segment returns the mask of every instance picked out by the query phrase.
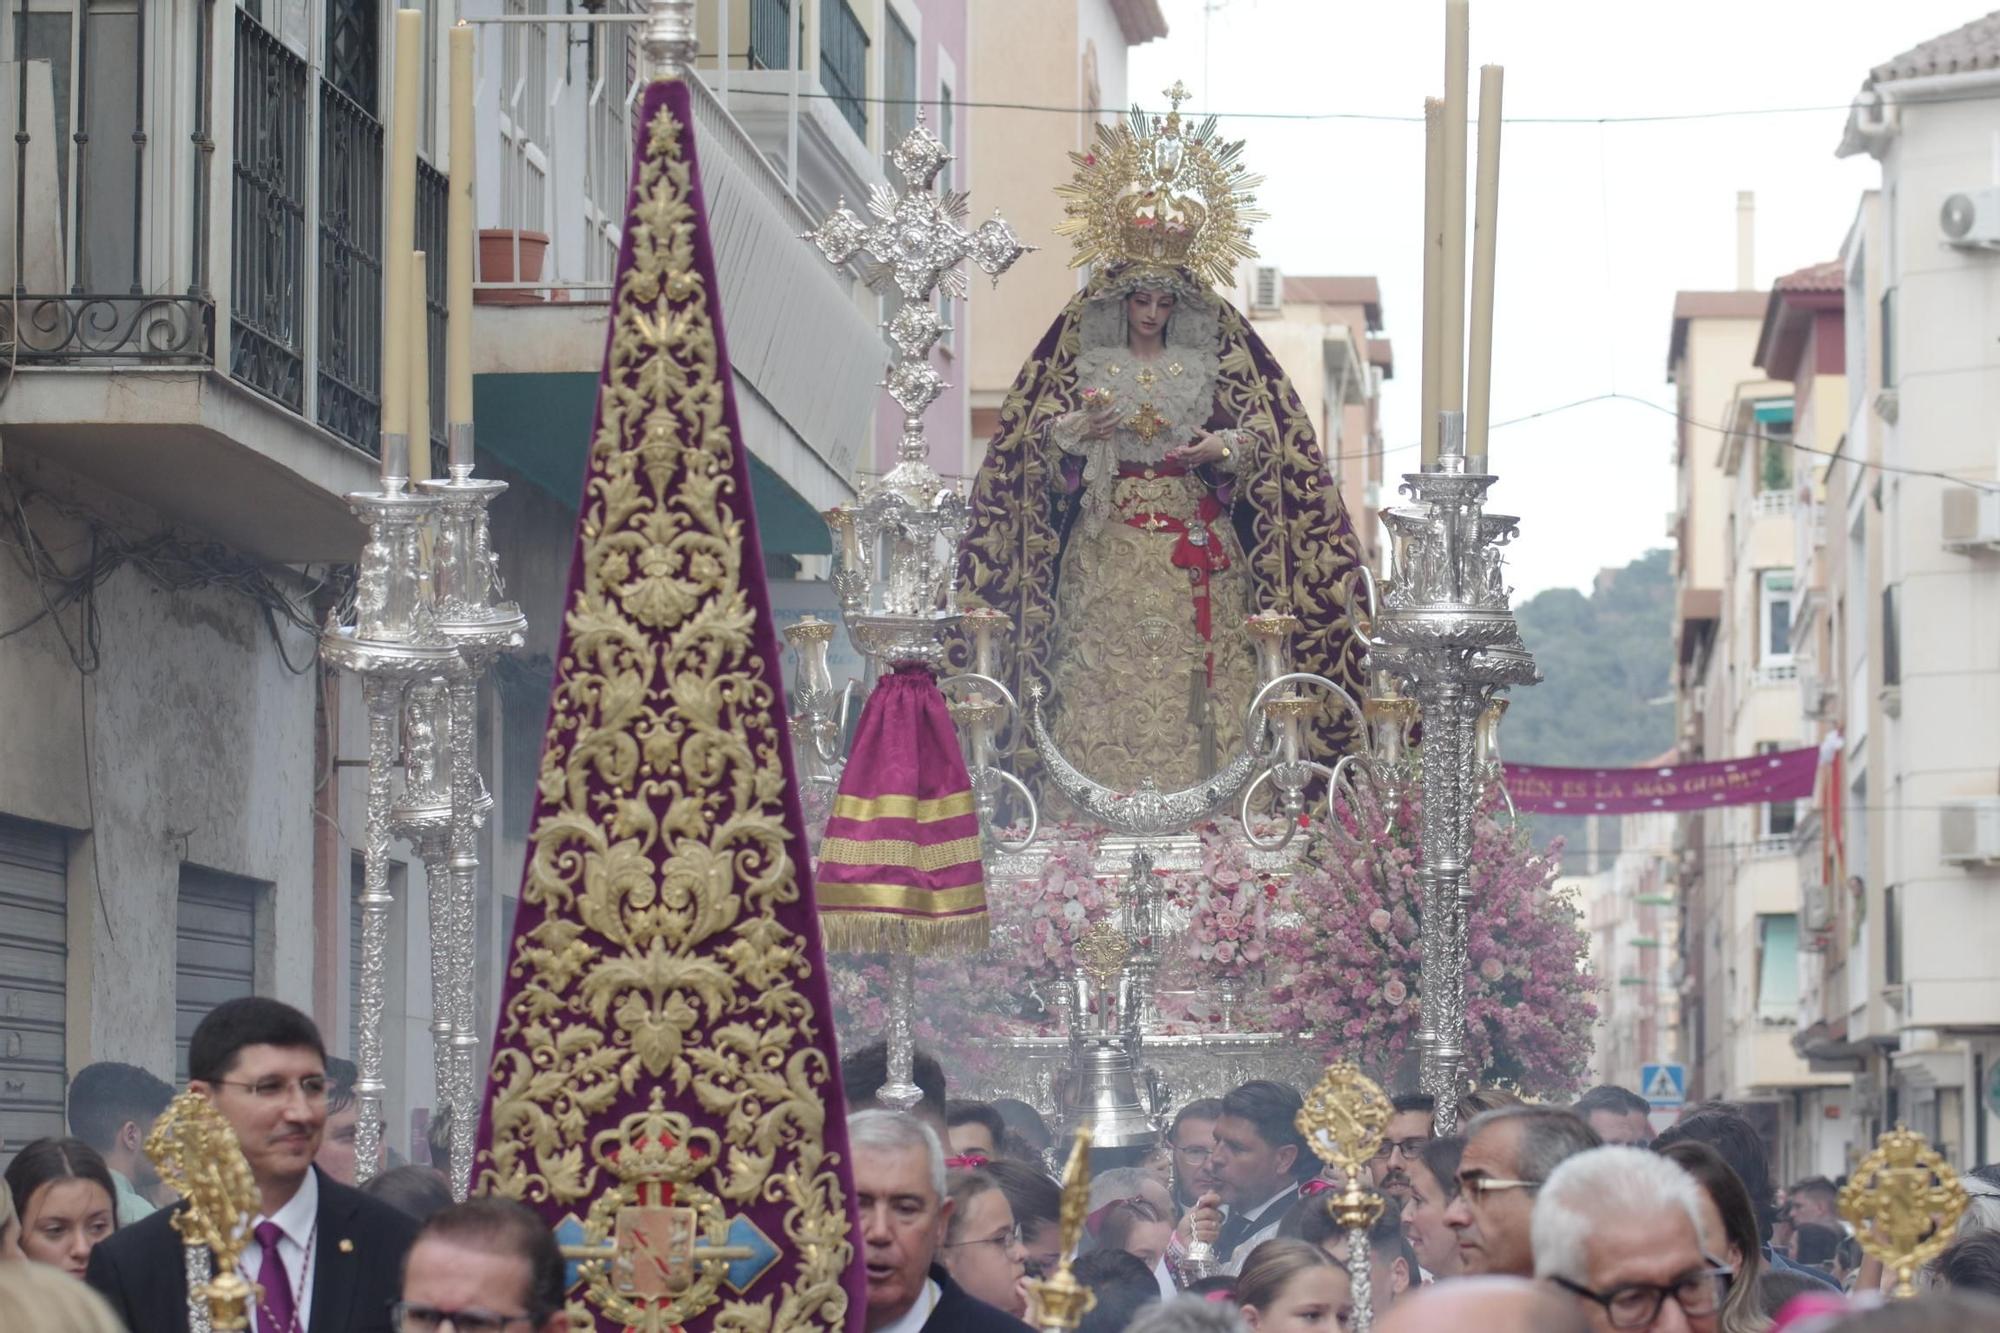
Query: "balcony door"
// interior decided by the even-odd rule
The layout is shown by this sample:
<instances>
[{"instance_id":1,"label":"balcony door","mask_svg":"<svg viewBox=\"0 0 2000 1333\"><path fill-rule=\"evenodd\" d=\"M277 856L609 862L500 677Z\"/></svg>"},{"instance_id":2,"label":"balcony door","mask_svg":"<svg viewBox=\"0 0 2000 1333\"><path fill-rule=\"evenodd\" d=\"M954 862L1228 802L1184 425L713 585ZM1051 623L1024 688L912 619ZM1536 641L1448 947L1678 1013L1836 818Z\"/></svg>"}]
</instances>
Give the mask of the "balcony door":
<instances>
[{"instance_id":1,"label":"balcony door","mask_svg":"<svg viewBox=\"0 0 2000 1333\"><path fill-rule=\"evenodd\" d=\"M549 24L513 23L502 25L502 54L498 103L498 124L501 141L501 226L541 233L549 233L551 112L550 97L555 51ZM523 16L547 12L547 0L505 0L506 15Z\"/></svg>"}]
</instances>

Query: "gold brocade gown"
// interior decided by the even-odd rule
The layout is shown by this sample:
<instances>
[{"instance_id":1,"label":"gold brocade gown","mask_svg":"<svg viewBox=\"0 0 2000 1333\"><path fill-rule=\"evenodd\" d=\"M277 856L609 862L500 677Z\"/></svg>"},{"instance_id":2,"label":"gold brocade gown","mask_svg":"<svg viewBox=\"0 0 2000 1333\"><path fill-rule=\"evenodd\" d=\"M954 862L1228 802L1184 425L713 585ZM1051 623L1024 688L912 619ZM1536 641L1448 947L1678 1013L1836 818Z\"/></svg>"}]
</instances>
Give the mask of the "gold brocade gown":
<instances>
[{"instance_id":1,"label":"gold brocade gown","mask_svg":"<svg viewBox=\"0 0 2000 1333\"><path fill-rule=\"evenodd\" d=\"M1254 653L1243 627L1249 600L1249 566L1222 499L1200 475L1164 461L1167 452L1198 437L1211 416L1215 358L1207 352L1169 346L1154 360L1141 360L1122 347L1085 350L1075 363L1079 392L1108 393L1119 410L1119 424L1109 440L1082 439L1082 413L1059 418L1048 430L1053 476L1064 476L1063 461L1082 459L1082 492L1060 564L1052 668L1052 735L1064 756L1096 782L1127 792L1149 777L1164 791L1194 785L1236 753L1256 677ZM1246 476L1256 441L1249 432L1233 430L1231 467Z\"/></svg>"}]
</instances>

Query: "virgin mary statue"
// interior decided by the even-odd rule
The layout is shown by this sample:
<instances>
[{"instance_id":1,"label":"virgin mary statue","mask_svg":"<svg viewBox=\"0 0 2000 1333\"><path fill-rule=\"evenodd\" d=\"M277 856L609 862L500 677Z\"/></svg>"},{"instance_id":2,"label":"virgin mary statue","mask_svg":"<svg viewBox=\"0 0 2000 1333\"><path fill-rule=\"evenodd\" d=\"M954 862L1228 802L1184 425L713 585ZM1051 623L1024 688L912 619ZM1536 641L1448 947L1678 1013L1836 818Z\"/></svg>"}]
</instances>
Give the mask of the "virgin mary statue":
<instances>
[{"instance_id":1,"label":"virgin mary statue","mask_svg":"<svg viewBox=\"0 0 2000 1333\"><path fill-rule=\"evenodd\" d=\"M1194 127L1180 117L1178 85L1171 114L1103 127L1062 193L1087 283L1059 314L1016 377L976 480L960 561L961 601L1006 613L1016 630L1005 669L1018 696L1039 685L1048 702L1051 741L1090 779L1125 792L1149 779L1168 792L1201 782L1238 751L1258 674L1245 616L1270 610L1295 616L1292 667L1325 675L1360 699L1365 655L1353 619L1362 602L1359 546L1305 408L1260 337L1215 287L1233 283L1235 263L1254 255L1247 241L1253 180L1239 161L1242 143L1218 140L1213 117ZM1349 723L1329 709L1311 729L1310 752L1327 763L1350 746ZM1033 770L1033 756L1020 755L1016 771Z\"/></svg>"}]
</instances>

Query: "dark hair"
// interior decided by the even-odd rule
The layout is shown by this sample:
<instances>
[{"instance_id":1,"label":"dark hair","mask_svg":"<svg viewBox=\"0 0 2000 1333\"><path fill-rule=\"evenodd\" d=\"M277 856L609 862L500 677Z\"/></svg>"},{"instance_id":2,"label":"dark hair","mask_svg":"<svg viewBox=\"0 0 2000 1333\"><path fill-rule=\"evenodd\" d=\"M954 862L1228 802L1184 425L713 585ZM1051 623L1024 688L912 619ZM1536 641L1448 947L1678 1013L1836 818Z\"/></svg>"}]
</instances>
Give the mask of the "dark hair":
<instances>
[{"instance_id":1,"label":"dark hair","mask_svg":"<svg viewBox=\"0 0 2000 1333\"><path fill-rule=\"evenodd\" d=\"M362 1192L383 1202L421 1223L453 1204L450 1188L441 1172L430 1167L407 1164L379 1173L361 1186Z\"/></svg>"},{"instance_id":2,"label":"dark hair","mask_svg":"<svg viewBox=\"0 0 2000 1333\"><path fill-rule=\"evenodd\" d=\"M1827 1333L1960 1333L1964 1330L2000 1328L2000 1302L1969 1292L1946 1291L1925 1293L1914 1299L1890 1301L1880 1305L1860 1308L1826 1325Z\"/></svg>"},{"instance_id":3,"label":"dark hair","mask_svg":"<svg viewBox=\"0 0 2000 1333\"><path fill-rule=\"evenodd\" d=\"M1580 1097L1571 1108L1573 1113L1587 1121L1590 1113L1597 1112L1621 1116L1633 1114L1650 1115L1651 1104L1628 1089L1615 1085L1605 1084L1591 1088Z\"/></svg>"},{"instance_id":4,"label":"dark hair","mask_svg":"<svg viewBox=\"0 0 2000 1333\"><path fill-rule=\"evenodd\" d=\"M1165 1140L1170 1144L1175 1142L1180 1128L1184 1122L1191 1119L1213 1121L1222 1116L1224 1103L1221 1099L1210 1097L1191 1100L1179 1108L1169 1126Z\"/></svg>"},{"instance_id":5,"label":"dark hair","mask_svg":"<svg viewBox=\"0 0 2000 1333\"><path fill-rule=\"evenodd\" d=\"M120 1130L129 1121L146 1131L175 1095L172 1086L138 1066L115 1062L96 1062L81 1069L69 1084L67 1120L71 1133L102 1153L111 1151Z\"/></svg>"},{"instance_id":6,"label":"dark hair","mask_svg":"<svg viewBox=\"0 0 2000 1333\"><path fill-rule=\"evenodd\" d=\"M1838 1188L1830 1179L1822 1175L1816 1175L1803 1178L1787 1188L1787 1196L1815 1196L1822 1199L1830 1206L1838 1202Z\"/></svg>"},{"instance_id":7,"label":"dark hair","mask_svg":"<svg viewBox=\"0 0 2000 1333\"><path fill-rule=\"evenodd\" d=\"M1418 1112L1435 1115L1436 1099L1429 1094L1418 1092L1406 1092L1394 1096L1391 1100L1392 1109L1395 1114Z\"/></svg>"},{"instance_id":8,"label":"dark hair","mask_svg":"<svg viewBox=\"0 0 2000 1333\"><path fill-rule=\"evenodd\" d=\"M1283 1239L1297 1239L1322 1249L1332 1243L1345 1241L1347 1233L1333 1216L1326 1197L1306 1196L1291 1207L1281 1221L1276 1236ZM1413 1284L1419 1272L1418 1260L1404 1233L1400 1212L1392 1206L1385 1208L1367 1232L1371 1258L1385 1260L1404 1259Z\"/></svg>"},{"instance_id":9,"label":"dark hair","mask_svg":"<svg viewBox=\"0 0 2000 1333\"><path fill-rule=\"evenodd\" d=\"M1078 1326L1079 1333L1122 1333L1139 1310L1159 1299L1160 1291L1152 1272L1143 1261L1119 1248L1101 1248L1079 1258L1073 1266L1074 1277L1096 1295L1096 1303Z\"/></svg>"},{"instance_id":10,"label":"dark hair","mask_svg":"<svg viewBox=\"0 0 2000 1333\"><path fill-rule=\"evenodd\" d=\"M425 1220L410 1250L430 1238L489 1253L509 1254L524 1261L530 1271L525 1298L531 1320L541 1320L565 1308L565 1265L552 1230L537 1213L517 1201L500 1197L480 1197L451 1205Z\"/></svg>"},{"instance_id":11,"label":"dark hair","mask_svg":"<svg viewBox=\"0 0 2000 1333\"><path fill-rule=\"evenodd\" d=\"M1318 1173L1320 1164L1295 1123L1304 1101L1293 1087L1268 1080L1253 1080L1233 1090L1222 1099L1222 1115L1247 1121L1265 1143L1274 1149L1290 1146L1296 1149L1291 1171L1296 1180L1303 1181Z\"/></svg>"},{"instance_id":12,"label":"dark hair","mask_svg":"<svg viewBox=\"0 0 2000 1333\"><path fill-rule=\"evenodd\" d=\"M4 1178L13 1200L15 1212L25 1227L29 1201L44 1185L69 1180L81 1180L96 1184L102 1188L111 1207L113 1229L117 1227L116 1206L118 1195L108 1167L100 1154L82 1139L70 1137L45 1137L31 1142L23 1147L6 1169Z\"/></svg>"},{"instance_id":13,"label":"dark hair","mask_svg":"<svg viewBox=\"0 0 2000 1333\"><path fill-rule=\"evenodd\" d=\"M992 1105L982 1102L955 1099L947 1102L946 1123L948 1128L976 1124L986 1129L997 1153L1007 1131L1006 1121ZM945 1144L948 1153L950 1144Z\"/></svg>"},{"instance_id":14,"label":"dark hair","mask_svg":"<svg viewBox=\"0 0 2000 1333\"><path fill-rule=\"evenodd\" d=\"M195 1028L188 1047L189 1079L213 1084L227 1078L243 1048L253 1045L310 1049L325 1063L325 1048L318 1029L309 1017L289 1005L258 995L227 1000L204 1015Z\"/></svg>"},{"instance_id":15,"label":"dark hair","mask_svg":"<svg viewBox=\"0 0 2000 1333\"><path fill-rule=\"evenodd\" d=\"M1953 1290L1969 1290L2000 1298L2000 1232L1984 1231L1964 1236L1951 1243L1935 1261L1933 1271L1944 1284Z\"/></svg>"},{"instance_id":16,"label":"dark hair","mask_svg":"<svg viewBox=\"0 0 2000 1333\"><path fill-rule=\"evenodd\" d=\"M840 1075L849 1110L854 1111L878 1105L878 1092L888 1081L888 1050L886 1042L877 1042L850 1053L840 1063ZM942 1123L946 1114L946 1081L940 1063L928 1053L918 1050L913 1053L912 1078L922 1095L913 1112L929 1114Z\"/></svg>"},{"instance_id":17,"label":"dark hair","mask_svg":"<svg viewBox=\"0 0 2000 1333\"><path fill-rule=\"evenodd\" d=\"M982 1169L1006 1195L1024 1239L1040 1226L1059 1222L1062 1196L1059 1185L1034 1167L1018 1160L1001 1159L990 1162Z\"/></svg>"},{"instance_id":18,"label":"dark hair","mask_svg":"<svg viewBox=\"0 0 2000 1333\"><path fill-rule=\"evenodd\" d=\"M1817 1223L1808 1223L1795 1226L1793 1234L1793 1259L1797 1265L1828 1271L1837 1255L1844 1233L1839 1228Z\"/></svg>"},{"instance_id":19,"label":"dark hair","mask_svg":"<svg viewBox=\"0 0 2000 1333\"><path fill-rule=\"evenodd\" d=\"M1020 1133L1010 1127L996 1145L996 1152L999 1157L1034 1165L1043 1163L1043 1151L1032 1144Z\"/></svg>"},{"instance_id":20,"label":"dark hair","mask_svg":"<svg viewBox=\"0 0 2000 1333\"><path fill-rule=\"evenodd\" d=\"M945 1240L948 1244L958 1242L963 1236L971 1202L982 1195L999 1188L990 1174L982 1168L953 1168L946 1173L946 1196L954 1205L947 1227Z\"/></svg>"},{"instance_id":21,"label":"dark hair","mask_svg":"<svg viewBox=\"0 0 2000 1333\"><path fill-rule=\"evenodd\" d=\"M1457 1197L1460 1191L1457 1176L1466 1140L1458 1135L1431 1139L1418 1155L1422 1163L1442 1188L1444 1200L1448 1201Z\"/></svg>"},{"instance_id":22,"label":"dark hair","mask_svg":"<svg viewBox=\"0 0 2000 1333\"><path fill-rule=\"evenodd\" d=\"M328 1056L325 1061L328 1088L327 1099L328 1115L340 1114L353 1104L356 1098L355 1084L358 1079L358 1068L352 1061L339 1057Z\"/></svg>"},{"instance_id":23,"label":"dark hair","mask_svg":"<svg viewBox=\"0 0 2000 1333\"><path fill-rule=\"evenodd\" d=\"M1494 1110L1528 1105L1519 1095L1502 1088L1481 1086L1464 1093L1456 1103L1455 1125L1459 1133L1465 1133L1469 1125L1480 1116Z\"/></svg>"},{"instance_id":24,"label":"dark hair","mask_svg":"<svg viewBox=\"0 0 2000 1333\"><path fill-rule=\"evenodd\" d=\"M1017 1098L1003 1097L993 1099L990 1104L1000 1115L1007 1128L1022 1138L1035 1153L1039 1154L1053 1143L1054 1137L1041 1113L1030 1104Z\"/></svg>"},{"instance_id":25,"label":"dark hair","mask_svg":"<svg viewBox=\"0 0 2000 1333\"><path fill-rule=\"evenodd\" d=\"M1544 1105L1510 1104L1482 1113L1465 1127L1467 1140L1491 1126L1511 1122L1518 1122L1521 1132L1516 1164L1522 1179L1543 1183L1565 1159L1603 1145L1601 1139L1588 1124L1565 1108Z\"/></svg>"},{"instance_id":26,"label":"dark hair","mask_svg":"<svg viewBox=\"0 0 2000 1333\"><path fill-rule=\"evenodd\" d=\"M1704 1102L1656 1137L1655 1149L1686 1140L1706 1143L1718 1152L1744 1185L1756 1216L1760 1241L1768 1237L1775 1210L1773 1189L1766 1148L1760 1134L1738 1107L1724 1102Z\"/></svg>"},{"instance_id":27,"label":"dark hair","mask_svg":"<svg viewBox=\"0 0 2000 1333\"><path fill-rule=\"evenodd\" d=\"M1823 1282L1804 1272L1768 1266L1760 1273L1755 1286L1756 1303L1766 1318L1774 1318L1794 1299L1803 1295L1823 1293L1827 1290Z\"/></svg>"},{"instance_id":28,"label":"dark hair","mask_svg":"<svg viewBox=\"0 0 2000 1333\"><path fill-rule=\"evenodd\" d=\"M1183 1289L1183 1296L1207 1298L1219 1294L1230 1302L1234 1303L1237 1279L1232 1275L1219 1273L1195 1281L1186 1285Z\"/></svg>"},{"instance_id":29,"label":"dark hair","mask_svg":"<svg viewBox=\"0 0 2000 1333\"><path fill-rule=\"evenodd\" d=\"M1734 1329L1749 1321L1744 1317L1759 1305L1758 1282L1765 1268L1755 1215L1743 1185L1719 1154L1704 1143L1686 1140L1659 1149L1659 1155L1681 1167L1707 1194L1722 1222L1726 1237L1708 1238L1711 1258L1724 1259L1721 1248L1724 1239L1738 1250L1741 1257L1731 1281L1718 1320L1718 1327Z\"/></svg>"}]
</instances>

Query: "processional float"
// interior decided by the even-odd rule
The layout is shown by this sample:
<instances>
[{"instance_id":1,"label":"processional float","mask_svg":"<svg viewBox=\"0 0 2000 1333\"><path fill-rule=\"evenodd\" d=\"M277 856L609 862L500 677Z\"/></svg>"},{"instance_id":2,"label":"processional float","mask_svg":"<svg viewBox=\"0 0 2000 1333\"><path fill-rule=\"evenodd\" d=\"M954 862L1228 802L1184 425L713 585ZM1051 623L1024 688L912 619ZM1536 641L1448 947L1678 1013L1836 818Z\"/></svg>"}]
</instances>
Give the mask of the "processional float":
<instances>
[{"instance_id":1,"label":"processional float","mask_svg":"<svg viewBox=\"0 0 2000 1333\"><path fill-rule=\"evenodd\" d=\"M384 1022L391 907L390 845L405 838L424 864L428 894L436 1112L451 1121L449 1178L455 1198L466 1197L480 1094L475 978L479 832L492 805L478 767L478 684L496 656L523 646L526 620L505 596L490 535L487 508L507 485L473 476L471 337L474 227L471 32L462 25L450 34L453 165L447 194L447 476L429 478L430 426L425 254L413 250L417 128L422 106L423 15L398 9L394 93L390 108L379 490L347 497L367 529L350 620L328 619L320 649L331 666L360 676L368 727L367 794L358 996L356 1174L362 1182L374 1176L381 1148Z\"/></svg>"}]
</instances>

